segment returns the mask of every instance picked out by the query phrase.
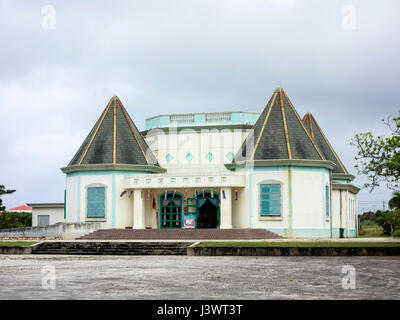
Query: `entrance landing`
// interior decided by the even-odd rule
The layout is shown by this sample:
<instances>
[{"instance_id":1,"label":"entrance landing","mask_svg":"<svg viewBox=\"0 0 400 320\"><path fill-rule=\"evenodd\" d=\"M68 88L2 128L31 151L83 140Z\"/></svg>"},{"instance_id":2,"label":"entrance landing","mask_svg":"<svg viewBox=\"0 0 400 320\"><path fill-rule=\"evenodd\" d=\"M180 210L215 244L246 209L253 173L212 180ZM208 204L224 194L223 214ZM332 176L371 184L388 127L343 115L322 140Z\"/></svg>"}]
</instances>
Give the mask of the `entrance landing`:
<instances>
[{"instance_id":1,"label":"entrance landing","mask_svg":"<svg viewBox=\"0 0 400 320\"><path fill-rule=\"evenodd\" d=\"M148 229L144 230L134 229L100 229L79 238L85 240L244 240L267 239L273 239L282 238L278 235L265 229Z\"/></svg>"}]
</instances>

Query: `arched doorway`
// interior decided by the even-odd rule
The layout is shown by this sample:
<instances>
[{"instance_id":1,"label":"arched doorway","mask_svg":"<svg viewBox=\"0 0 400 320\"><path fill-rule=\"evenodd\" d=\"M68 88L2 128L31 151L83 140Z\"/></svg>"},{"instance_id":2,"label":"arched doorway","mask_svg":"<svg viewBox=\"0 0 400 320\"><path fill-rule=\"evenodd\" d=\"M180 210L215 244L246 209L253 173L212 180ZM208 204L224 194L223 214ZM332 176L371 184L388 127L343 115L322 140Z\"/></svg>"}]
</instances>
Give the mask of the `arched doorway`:
<instances>
[{"instance_id":1,"label":"arched doorway","mask_svg":"<svg viewBox=\"0 0 400 320\"><path fill-rule=\"evenodd\" d=\"M159 195L159 228L182 228L182 223L183 201L183 197L181 193L168 192L166 197L164 193Z\"/></svg>"},{"instance_id":2,"label":"arched doorway","mask_svg":"<svg viewBox=\"0 0 400 320\"><path fill-rule=\"evenodd\" d=\"M204 197L202 193L199 194L197 200L197 209L198 213L197 222L197 228L217 228L219 225L219 212L220 208L219 203L219 197L214 191L213 193L209 192L204 192Z\"/></svg>"}]
</instances>

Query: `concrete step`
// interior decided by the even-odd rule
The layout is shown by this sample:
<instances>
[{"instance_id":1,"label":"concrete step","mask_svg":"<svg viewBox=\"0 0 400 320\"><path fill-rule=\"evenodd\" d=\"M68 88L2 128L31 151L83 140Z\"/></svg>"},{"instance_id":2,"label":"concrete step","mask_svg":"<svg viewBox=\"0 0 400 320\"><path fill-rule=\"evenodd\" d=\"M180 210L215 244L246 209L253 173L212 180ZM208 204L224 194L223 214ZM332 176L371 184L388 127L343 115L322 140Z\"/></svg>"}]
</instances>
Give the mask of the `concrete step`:
<instances>
[{"instance_id":1,"label":"concrete step","mask_svg":"<svg viewBox=\"0 0 400 320\"><path fill-rule=\"evenodd\" d=\"M61 242L63 241L57 242L52 241L50 242L43 242L33 248L32 253L35 254L65 254L100 255L187 255L187 247L193 243L170 243L160 242L156 243L142 242Z\"/></svg>"},{"instance_id":2,"label":"concrete step","mask_svg":"<svg viewBox=\"0 0 400 320\"><path fill-rule=\"evenodd\" d=\"M85 235L79 239L92 240L220 240L271 239L281 238L280 236L265 229L147 229L143 230L137 229L100 229Z\"/></svg>"}]
</instances>

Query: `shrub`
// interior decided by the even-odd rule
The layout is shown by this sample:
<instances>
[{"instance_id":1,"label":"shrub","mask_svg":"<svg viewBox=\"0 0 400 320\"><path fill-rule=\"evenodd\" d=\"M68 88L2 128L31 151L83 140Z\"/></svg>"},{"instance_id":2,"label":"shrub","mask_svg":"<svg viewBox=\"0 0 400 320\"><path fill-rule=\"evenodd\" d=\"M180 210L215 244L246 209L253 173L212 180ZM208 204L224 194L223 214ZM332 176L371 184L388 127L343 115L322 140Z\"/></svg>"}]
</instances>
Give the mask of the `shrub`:
<instances>
[{"instance_id":1,"label":"shrub","mask_svg":"<svg viewBox=\"0 0 400 320\"><path fill-rule=\"evenodd\" d=\"M393 232L393 237L400 237L400 229L398 229Z\"/></svg>"},{"instance_id":2,"label":"shrub","mask_svg":"<svg viewBox=\"0 0 400 320\"><path fill-rule=\"evenodd\" d=\"M6 212L6 211L0 213L0 229L28 227L32 225L32 215L31 213L19 212Z\"/></svg>"},{"instance_id":3,"label":"shrub","mask_svg":"<svg viewBox=\"0 0 400 320\"><path fill-rule=\"evenodd\" d=\"M377 222L383 229L383 233L387 235L392 235L395 229L400 229L400 210L395 210L393 211L388 211L384 212L381 216L377 218Z\"/></svg>"}]
</instances>

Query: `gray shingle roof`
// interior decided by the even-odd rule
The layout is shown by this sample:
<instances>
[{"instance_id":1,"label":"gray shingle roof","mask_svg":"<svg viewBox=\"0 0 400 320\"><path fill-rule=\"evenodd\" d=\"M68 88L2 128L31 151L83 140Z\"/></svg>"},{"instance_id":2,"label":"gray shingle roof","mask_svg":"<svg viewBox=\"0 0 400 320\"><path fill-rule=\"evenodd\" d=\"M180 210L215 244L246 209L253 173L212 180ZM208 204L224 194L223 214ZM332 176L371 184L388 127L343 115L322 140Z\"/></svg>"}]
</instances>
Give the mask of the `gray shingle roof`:
<instances>
[{"instance_id":1,"label":"gray shingle roof","mask_svg":"<svg viewBox=\"0 0 400 320\"><path fill-rule=\"evenodd\" d=\"M111 164L155 165L159 166L157 161L147 144L135 125L117 96L113 96L110 100L102 114L68 165Z\"/></svg>"},{"instance_id":2,"label":"gray shingle roof","mask_svg":"<svg viewBox=\"0 0 400 320\"><path fill-rule=\"evenodd\" d=\"M326 160L329 160L335 163L336 165L332 171L334 173L339 173L348 174L347 170L343 165L333 148L315 120L315 119L311 113L308 113L304 116L302 121L307 130L310 134L318 148L321 152Z\"/></svg>"},{"instance_id":3,"label":"gray shingle roof","mask_svg":"<svg viewBox=\"0 0 400 320\"><path fill-rule=\"evenodd\" d=\"M233 160L234 163L249 160L268 160L291 159L318 160L325 160L316 146L313 140L305 128L300 118L283 89L277 88L254 125L252 130ZM252 144L251 139L254 139Z\"/></svg>"}]
</instances>

